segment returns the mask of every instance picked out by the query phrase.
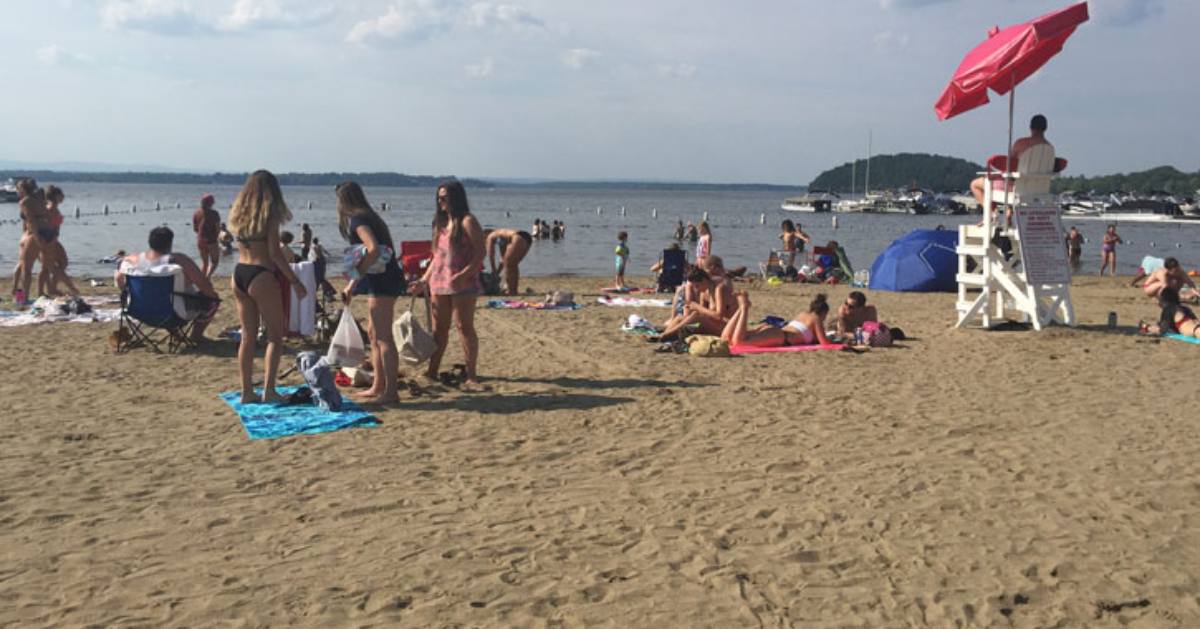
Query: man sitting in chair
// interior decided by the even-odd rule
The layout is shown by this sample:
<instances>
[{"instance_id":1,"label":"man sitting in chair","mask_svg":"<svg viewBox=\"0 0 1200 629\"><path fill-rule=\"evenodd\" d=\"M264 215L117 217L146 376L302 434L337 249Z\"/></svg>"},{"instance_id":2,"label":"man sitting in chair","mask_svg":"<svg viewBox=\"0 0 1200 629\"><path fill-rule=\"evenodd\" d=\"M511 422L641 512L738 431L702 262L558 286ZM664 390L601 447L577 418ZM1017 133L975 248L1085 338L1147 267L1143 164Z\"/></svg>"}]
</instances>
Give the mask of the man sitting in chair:
<instances>
[{"instance_id":1,"label":"man sitting in chair","mask_svg":"<svg viewBox=\"0 0 1200 629\"><path fill-rule=\"evenodd\" d=\"M1039 114L1032 117L1030 124L1030 136L1017 139L1011 148L1008 158L1000 168L1001 171L1016 172L1017 168L1017 158L1028 149L1039 144L1044 144L1052 146L1045 137L1045 132L1048 126L1046 116ZM985 177L980 177L971 182L971 190L974 197L982 208L984 205L984 193ZM992 175L992 184L993 190L1005 190L1008 183L998 175ZM1065 168L1065 160L1056 160L1055 167L1055 172L1062 170L1060 164Z\"/></svg>"},{"instance_id":2,"label":"man sitting in chair","mask_svg":"<svg viewBox=\"0 0 1200 629\"><path fill-rule=\"evenodd\" d=\"M114 276L114 283L121 289L125 289L125 274L140 270L144 271L162 265L173 264L181 267L186 283L186 292L194 292L208 298L205 309L196 316L191 339L196 342L204 341L203 332L214 317L221 302L210 280L190 257L179 253L172 253L174 235L172 230L164 225L152 229L149 234L147 251L126 256L121 262Z\"/></svg>"}]
</instances>

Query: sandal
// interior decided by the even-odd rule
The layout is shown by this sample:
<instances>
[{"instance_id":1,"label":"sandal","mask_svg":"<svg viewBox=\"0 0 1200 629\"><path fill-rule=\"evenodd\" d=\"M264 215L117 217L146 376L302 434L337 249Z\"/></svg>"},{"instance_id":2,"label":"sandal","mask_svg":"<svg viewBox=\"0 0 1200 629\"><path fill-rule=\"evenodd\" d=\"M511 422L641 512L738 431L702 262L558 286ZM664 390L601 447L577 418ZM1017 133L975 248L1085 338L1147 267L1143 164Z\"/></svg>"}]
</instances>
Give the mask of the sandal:
<instances>
[{"instance_id":1,"label":"sandal","mask_svg":"<svg viewBox=\"0 0 1200 629\"><path fill-rule=\"evenodd\" d=\"M453 388L457 388L459 385L458 379L454 373L448 371L439 373L439 381L442 385Z\"/></svg>"},{"instance_id":2,"label":"sandal","mask_svg":"<svg viewBox=\"0 0 1200 629\"><path fill-rule=\"evenodd\" d=\"M414 380L409 380L406 382L409 393L414 398L423 396L425 394L425 390Z\"/></svg>"}]
</instances>

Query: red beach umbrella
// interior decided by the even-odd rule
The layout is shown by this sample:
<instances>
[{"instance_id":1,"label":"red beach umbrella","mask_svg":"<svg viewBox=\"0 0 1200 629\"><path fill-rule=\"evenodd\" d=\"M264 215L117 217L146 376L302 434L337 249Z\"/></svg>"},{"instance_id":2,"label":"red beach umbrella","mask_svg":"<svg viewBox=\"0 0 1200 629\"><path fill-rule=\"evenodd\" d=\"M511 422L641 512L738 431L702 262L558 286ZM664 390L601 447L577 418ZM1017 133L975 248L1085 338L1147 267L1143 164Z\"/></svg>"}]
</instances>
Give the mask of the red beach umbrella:
<instances>
[{"instance_id":1,"label":"red beach umbrella","mask_svg":"<svg viewBox=\"0 0 1200 629\"><path fill-rule=\"evenodd\" d=\"M997 26L991 29L986 40L967 53L934 107L939 119L944 120L988 103L988 89L1001 95L1010 94L1009 143L1011 147L1013 98L1015 86L1030 76L1061 50L1065 42L1080 24L1089 19L1088 2L1080 2L1071 6L1001 30Z\"/></svg>"}]
</instances>

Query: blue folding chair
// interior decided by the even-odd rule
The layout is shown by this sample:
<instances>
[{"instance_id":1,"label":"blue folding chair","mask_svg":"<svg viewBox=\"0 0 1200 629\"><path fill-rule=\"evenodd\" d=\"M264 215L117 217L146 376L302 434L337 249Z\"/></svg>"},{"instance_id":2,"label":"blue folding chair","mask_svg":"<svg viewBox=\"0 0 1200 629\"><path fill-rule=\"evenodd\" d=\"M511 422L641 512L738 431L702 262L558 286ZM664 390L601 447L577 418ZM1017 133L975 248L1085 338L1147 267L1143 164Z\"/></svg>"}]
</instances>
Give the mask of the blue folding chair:
<instances>
[{"instance_id":1,"label":"blue folding chair","mask_svg":"<svg viewBox=\"0 0 1200 629\"><path fill-rule=\"evenodd\" d=\"M191 337L196 320L202 313L210 309L214 300L206 296L177 290L177 284L181 283L182 270L170 275L125 275L125 288L121 292L121 309L116 349L117 353L123 353L135 347L147 347L160 354L164 343L168 353L176 353L180 350L196 346Z\"/></svg>"},{"instance_id":2,"label":"blue folding chair","mask_svg":"<svg viewBox=\"0 0 1200 629\"><path fill-rule=\"evenodd\" d=\"M665 249L662 254L662 265L657 280L657 292L674 292L684 281L684 275L687 264L687 253L681 249Z\"/></svg>"}]
</instances>

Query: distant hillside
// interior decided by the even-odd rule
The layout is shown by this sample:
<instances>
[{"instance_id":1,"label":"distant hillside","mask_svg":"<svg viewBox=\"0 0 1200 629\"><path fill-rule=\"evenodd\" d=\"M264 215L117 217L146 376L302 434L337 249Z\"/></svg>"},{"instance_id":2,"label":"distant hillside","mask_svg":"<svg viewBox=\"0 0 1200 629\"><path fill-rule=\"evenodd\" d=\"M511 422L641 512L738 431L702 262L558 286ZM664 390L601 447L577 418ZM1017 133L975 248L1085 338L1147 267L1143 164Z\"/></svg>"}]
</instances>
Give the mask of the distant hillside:
<instances>
[{"instance_id":1,"label":"distant hillside","mask_svg":"<svg viewBox=\"0 0 1200 629\"><path fill-rule=\"evenodd\" d=\"M0 170L0 180L12 177L32 177L40 181L53 182L168 184L219 185L242 185L248 177L248 173L214 173L210 174L153 172L75 172L40 170ZM435 176L420 176L389 172L355 173L276 173L281 185L333 185L348 180L354 180L365 186L402 187L433 187L449 177ZM473 179L464 179L463 183L469 187L480 188L494 187L489 182Z\"/></svg>"},{"instance_id":2,"label":"distant hillside","mask_svg":"<svg viewBox=\"0 0 1200 629\"><path fill-rule=\"evenodd\" d=\"M660 191L778 191L790 193L803 191L805 186L761 183L718 183L622 180L618 181L597 180L593 181L584 180L580 181L541 181L523 182L510 180L492 182L496 187L546 189L606 189Z\"/></svg>"},{"instance_id":3,"label":"distant hillside","mask_svg":"<svg viewBox=\"0 0 1200 629\"><path fill-rule=\"evenodd\" d=\"M935 190L966 190L976 175L984 167L963 159L953 157L918 153L899 153L901 154L873 156L870 161L870 186L872 190L917 187ZM809 189L824 189L848 193L851 189L852 170L857 180L854 184L855 192L862 192L867 164L864 158L854 163L849 162L820 174L809 185Z\"/></svg>"},{"instance_id":4,"label":"distant hillside","mask_svg":"<svg viewBox=\"0 0 1200 629\"><path fill-rule=\"evenodd\" d=\"M1171 166L1162 166L1148 170L1132 173L1090 177L1081 176L1073 177L1061 177L1054 182L1054 189L1058 191L1071 190L1081 192L1109 193L1118 191L1137 192L1165 191L1178 196L1194 196L1200 193L1200 171L1193 173L1184 173Z\"/></svg>"}]
</instances>

